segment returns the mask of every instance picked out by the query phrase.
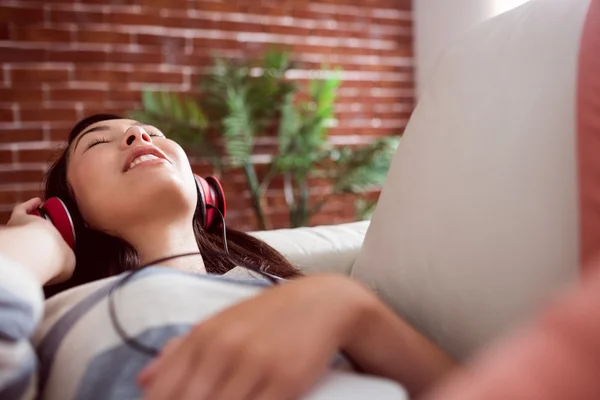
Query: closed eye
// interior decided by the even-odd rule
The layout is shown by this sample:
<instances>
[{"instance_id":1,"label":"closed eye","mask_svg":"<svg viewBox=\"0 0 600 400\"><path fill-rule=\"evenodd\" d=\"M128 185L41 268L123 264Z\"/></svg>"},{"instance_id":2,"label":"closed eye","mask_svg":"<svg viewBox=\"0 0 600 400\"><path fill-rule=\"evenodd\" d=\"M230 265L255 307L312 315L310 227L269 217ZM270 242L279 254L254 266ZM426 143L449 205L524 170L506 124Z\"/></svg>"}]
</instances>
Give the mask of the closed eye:
<instances>
[{"instance_id":1,"label":"closed eye","mask_svg":"<svg viewBox=\"0 0 600 400\"><path fill-rule=\"evenodd\" d=\"M89 143L87 146L86 150L91 148L101 143L107 143L110 141L104 138L96 138L89 142Z\"/></svg>"},{"instance_id":2,"label":"closed eye","mask_svg":"<svg viewBox=\"0 0 600 400\"><path fill-rule=\"evenodd\" d=\"M86 150L88 150L93 147L99 144L104 143L108 143L111 141L101 137L91 140L89 144L87 145ZM164 138L165 136L161 134L153 133L148 133L149 136L154 137L159 137Z\"/></svg>"}]
</instances>

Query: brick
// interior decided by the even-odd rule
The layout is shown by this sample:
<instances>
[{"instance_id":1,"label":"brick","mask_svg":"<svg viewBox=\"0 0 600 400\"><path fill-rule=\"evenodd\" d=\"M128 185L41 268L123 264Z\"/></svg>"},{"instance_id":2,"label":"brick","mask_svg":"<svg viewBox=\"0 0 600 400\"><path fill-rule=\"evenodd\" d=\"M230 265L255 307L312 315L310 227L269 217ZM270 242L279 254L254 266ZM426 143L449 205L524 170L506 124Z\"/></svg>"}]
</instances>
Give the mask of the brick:
<instances>
[{"instance_id":1,"label":"brick","mask_svg":"<svg viewBox=\"0 0 600 400\"><path fill-rule=\"evenodd\" d=\"M77 121L77 113L74 107L66 108L58 108L54 107L50 108L43 108L39 107L35 107L21 108L20 113L22 121L27 122L39 121L42 122L50 121L73 122Z\"/></svg>"},{"instance_id":2,"label":"brick","mask_svg":"<svg viewBox=\"0 0 600 400\"><path fill-rule=\"evenodd\" d=\"M7 223L10 217L11 213L11 211L0 211L0 224L4 225L5 224Z\"/></svg>"},{"instance_id":3,"label":"brick","mask_svg":"<svg viewBox=\"0 0 600 400\"><path fill-rule=\"evenodd\" d=\"M36 149L34 150L22 150L18 151L17 158L18 156L18 162L23 163L48 163L52 161L57 157L58 153L56 150L44 149Z\"/></svg>"},{"instance_id":4,"label":"brick","mask_svg":"<svg viewBox=\"0 0 600 400\"><path fill-rule=\"evenodd\" d=\"M73 4L73 0L53 0L52 3L56 3ZM47 4L47 0L28 0L28 3L43 4ZM87 0L86 1L87 3Z\"/></svg>"},{"instance_id":5,"label":"brick","mask_svg":"<svg viewBox=\"0 0 600 400\"><path fill-rule=\"evenodd\" d=\"M20 67L13 67L10 72L12 84L16 84L36 82L65 82L69 80L69 71L65 68L48 68L31 66L26 68Z\"/></svg>"},{"instance_id":6,"label":"brick","mask_svg":"<svg viewBox=\"0 0 600 400\"><path fill-rule=\"evenodd\" d=\"M9 171L0 171L0 183L4 184L15 183L42 183L44 173L40 170L11 170Z\"/></svg>"},{"instance_id":7,"label":"brick","mask_svg":"<svg viewBox=\"0 0 600 400\"><path fill-rule=\"evenodd\" d=\"M76 41L84 43L122 44L127 44L131 43L131 35L128 33L109 31L91 31L79 30L76 34Z\"/></svg>"},{"instance_id":8,"label":"brick","mask_svg":"<svg viewBox=\"0 0 600 400\"><path fill-rule=\"evenodd\" d=\"M240 210L249 209L252 207L251 202L249 197L245 196L240 196L242 195L238 193L237 192L235 196L228 196L227 199L227 205L228 209L233 210Z\"/></svg>"},{"instance_id":9,"label":"brick","mask_svg":"<svg viewBox=\"0 0 600 400\"><path fill-rule=\"evenodd\" d=\"M191 66L195 67L204 66L209 66L213 64L213 58L211 52L203 50L194 50L193 54L184 54L181 52L166 54L162 55L162 63L169 65L180 66ZM218 52L218 50L213 49L213 51Z\"/></svg>"},{"instance_id":10,"label":"brick","mask_svg":"<svg viewBox=\"0 0 600 400\"><path fill-rule=\"evenodd\" d=\"M171 15L166 17L160 17L160 25L171 28L196 28L203 25L198 23L198 21L194 19L189 18L183 15Z\"/></svg>"},{"instance_id":11,"label":"brick","mask_svg":"<svg viewBox=\"0 0 600 400\"><path fill-rule=\"evenodd\" d=\"M201 1L196 4L196 9L200 10L209 11L235 12L241 11L239 5L234 2L221 2L217 3L211 2L205 2Z\"/></svg>"},{"instance_id":12,"label":"brick","mask_svg":"<svg viewBox=\"0 0 600 400\"><path fill-rule=\"evenodd\" d=\"M0 62L44 62L46 55L46 50L42 49L24 48L19 48L3 45L0 44Z\"/></svg>"},{"instance_id":13,"label":"brick","mask_svg":"<svg viewBox=\"0 0 600 400\"><path fill-rule=\"evenodd\" d=\"M393 128L366 128L344 127L335 127L329 129L330 136L346 136L350 135L353 136L357 135L366 136L377 137L390 136L397 135L402 133L405 127Z\"/></svg>"},{"instance_id":14,"label":"brick","mask_svg":"<svg viewBox=\"0 0 600 400\"><path fill-rule=\"evenodd\" d=\"M65 10L51 9L49 17L50 22L57 23L73 23L79 26L91 23L105 23L105 16L102 12L88 11L71 11Z\"/></svg>"},{"instance_id":15,"label":"brick","mask_svg":"<svg viewBox=\"0 0 600 400\"><path fill-rule=\"evenodd\" d=\"M36 26L15 26L12 31L11 38L16 41L41 42L69 43L71 40L71 32L67 30L62 29L44 28Z\"/></svg>"},{"instance_id":16,"label":"brick","mask_svg":"<svg viewBox=\"0 0 600 400\"><path fill-rule=\"evenodd\" d=\"M127 71L111 69L93 66L81 65L76 65L75 78L78 81L109 82L114 83L126 83L129 79L130 73Z\"/></svg>"},{"instance_id":17,"label":"brick","mask_svg":"<svg viewBox=\"0 0 600 400\"><path fill-rule=\"evenodd\" d=\"M14 6L4 5L0 5L0 22L11 22L20 25L42 23L44 20L44 14L42 8L35 8Z\"/></svg>"},{"instance_id":18,"label":"brick","mask_svg":"<svg viewBox=\"0 0 600 400\"><path fill-rule=\"evenodd\" d=\"M19 202L19 197L17 192L16 191L8 190L0 190L0 204L5 205L11 205L15 204Z\"/></svg>"},{"instance_id":19,"label":"brick","mask_svg":"<svg viewBox=\"0 0 600 400\"><path fill-rule=\"evenodd\" d=\"M193 172L200 175L201 176L209 176L214 174L215 172L214 168L212 165L205 163L196 163L192 162L191 165Z\"/></svg>"},{"instance_id":20,"label":"brick","mask_svg":"<svg viewBox=\"0 0 600 400\"><path fill-rule=\"evenodd\" d=\"M160 51L152 52L131 52L116 50L110 51L107 55L107 62L123 63L142 64L160 64L162 61L162 55Z\"/></svg>"},{"instance_id":21,"label":"brick","mask_svg":"<svg viewBox=\"0 0 600 400\"><path fill-rule=\"evenodd\" d=\"M50 101L70 101L74 102L85 101L102 101L107 97L107 92L103 90L91 89L81 89L51 89L49 92L49 97Z\"/></svg>"},{"instance_id":22,"label":"brick","mask_svg":"<svg viewBox=\"0 0 600 400\"><path fill-rule=\"evenodd\" d=\"M84 115L90 115L98 113L107 113L121 115L126 116L128 112L139 108L139 103L130 102L132 103L119 103L119 106L112 103L83 103L83 107Z\"/></svg>"},{"instance_id":23,"label":"brick","mask_svg":"<svg viewBox=\"0 0 600 400\"><path fill-rule=\"evenodd\" d=\"M50 128L49 131L49 137L51 141L54 141L63 142L67 140L69 132L70 132L70 127L68 128ZM73 121L71 125L75 125L75 121Z\"/></svg>"},{"instance_id":24,"label":"brick","mask_svg":"<svg viewBox=\"0 0 600 400\"><path fill-rule=\"evenodd\" d=\"M264 31L268 33L276 34L289 35L313 35L317 36L317 33L313 30L309 30L304 28L291 26L273 25L265 26ZM327 31L324 36L333 36L335 33L335 31Z\"/></svg>"},{"instance_id":25,"label":"brick","mask_svg":"<svg viewBox=\"0 0 600 400\"><path fill-rule=\"evenodd\" d=\"M85 0L85 3L92 4L111 5L109 4L118 5L129 5L133 3L139 3L139 0L134 1L128 0ZM72 3L72 0L59 0L62 1L71 1Z\"/></svg>"},{"instance_id":26,"label":"brick","mask_svg":"<svg viewBox=\"0 0 600 400\"><path fill-rule=\"evenodd\" d=\"M163 9L161 8L174 9L187 9L186 3L181 1L177 2L170 0L141 0L141 6L148 8L156 8Z\"/></svg>"},{"instance_id":27,"label":"brick","mask_svg":"<svg viewBox=\"0 0 600 400\"><path fill-rule=\"evenodd\" d=\"M134 70L131 75L130 82L155 83L171 83L175 84L184 82L183 74L180 72L164 72L152 71Z\"/></svg>"},{"instance_id":28,"label":"brick","mask_svg":"<svg viewBox=\"0 0 600 400\"><path fill-rule=\"evenodd\" d=\"M163 18L162 18L157 14L142 13L138 14L114 12L106 15L105 18L106 23L118 25L128 25L163 26L164 24Z\"/></svg>"},{"instance_id":29,"label":"brick","mask_svg":"<svg viewBox=\"0 0 600 400\"><path fill-rule=\"evenodd\" d=\"M267 196L266 201L267 206L270 208L280 208L288 206L284 197L281 193L277 193L277 195Z\"/></svg>"},{"instance_id":30,"label":"brick","mask_svg":"<svg viewBox=\"0 0 600 400\"><path fill-rule=\"evenodd\" d=\"M0 87L0 102L29 102L38 103L43 101L44 96L43 92L41 88L27 88L25 91L21 88L12 88Z\"/></svg>"},{"instance_id":31,"label":"brick","mask_svg":"<svg viewBox=\"0 0 600 400\"><path fill-rule=\"evenodd\" d=\"M182 37L167 36L163 35L141 34L136 34L136 41L139 45L146 46L156 46L176 48L183 48L186 43L186 38Z\"/></svg>"},{"instance_id":32,"label":"brick","mask_svg":"<svg viewBox=\"0 0 600 400\"><path fill-rule=\"evenodd\" d=\"M274 5L268 5L263 2L248 2L240 11L245 12L261 15L280 16L289 16L293 9L293 7L297 7L298 1L293 4L287 3L292 7L287 7L283 4L279 3ZM315 15L313 13L310 18L312 19Z\"/></svg>"},{"instance_id":33,"label":"brick","mask_svg":"<svg viewBox=\"0 0 600 400\"><path fill-rule=\"evenodd\" d=\"M0 143L22 142L39 141L43 140L43 129L39 128L23 129L13 128L15 129L4 129L0 130Z\"/></svg>"},{"instance_id":34,"label":"brick","mask_svg":"<svg viewBox=\"0 0 600 400\"><path fill-rule=\"evenodd\" d=\"M13 122L14 120L14 114L12 108L8 108L2 107L4 108L0 108L0 122Z\"/></svg>"},{"instance_id":35,"label":"brick","mask_svg":"<svg viewBox=\"0 0 600 400\"><path fill-rule=\"evenodd\" d=\"M233 32L270 32L270 28L277 25L267 25L259 23L254 23L250 21L246 22L239 22L233 21L221 20L219 21L214 21L214 28L222 31ZM306 30L302 30L304 34L307 33ZM201 26L205 26L203 21ZM300 31L294 31L297 33ZM301 28L295 28L298 29L303 29Z\"/></svg>"},{"instance_id":36,"label":"brick","mask_svg":"<svg viewBox=\"0 0 600 400\"><path fill-rule=\"evenodd\" d=\"M106 100L113 101L141 101L141 95L140 91L136 90L126 90L115 87L108 92L108 99Z\"/></svg>"},{"instance_id":37,"label":"brick","mask_svg":"<svg viewBox=\"0 0 600 400\"><path fill-rule=\"evenodd\" d=\"M67 50L57 50L49 49L47 56L48 61L55 62L68 62L86 64L99 63L107 61L107 54L105 51L75 50L71 49Z\"/></svg>"},{"instance_id":38,"label":"brick","mask_svg":"<svg viewBox=\"0 0 600 400\"><path fill-rule=\"evenodd\" d=\"M19 204L21 202L29 201L27 200L37 197L43 198L43 191L40 187L40 190L20 190L16 192Z\"/></svg>"},{"instance_id":39,"label":"brick","mask_svg":"<svg viewBox=\"0 0 600 400\"><path fill-rule=\"evenodd\" d=\"M10 32L9 23L7 22L0 22L0 40L8 40L10 36Z\"/></svg>"},{"instance_id":40,"label":"brick","mask_svg":"<svg viewBox=\"0 0 600 400\"><path fill-rule=\"evenodd\" d=\"M0 150L0 164L9 164L13 162L13 151L11 150Z\"/></svg>"},{"instance_id":41,"label":"brick","mask_svg":"<svg viewBox=\"0 0 600 400\"><path fill-rule=\"evenodd\" d=\"M220 39L193 38L192 43L195 50L208 51L213 52L216 50L221 49L234 50L240 48L240 42L234 40Z\"/></svg>"}]
</instances>

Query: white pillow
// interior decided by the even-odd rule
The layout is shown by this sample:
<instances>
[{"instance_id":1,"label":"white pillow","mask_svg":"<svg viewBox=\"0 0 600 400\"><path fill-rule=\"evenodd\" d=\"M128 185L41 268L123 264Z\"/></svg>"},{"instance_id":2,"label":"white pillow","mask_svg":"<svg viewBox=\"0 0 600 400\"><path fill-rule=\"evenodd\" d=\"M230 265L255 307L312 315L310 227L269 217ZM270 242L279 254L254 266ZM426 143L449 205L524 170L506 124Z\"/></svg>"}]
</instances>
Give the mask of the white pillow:
<instances>
[{"instance_id":1,"label":"white pillow","mask_svg":"<svg viewBox=\"0 0 600 400\"><path fill-rule=\"evenodd\" d=\"M251 234L267 243L281 253L305 274L322 273L337 273L349 275L364 240L369 221L362 221L350 223L310 227L253 232Z\"/></svg>"},{"instance_id":2,"label":"white pillow","mask_svg":"<svg viewBox=\"0 0 600 400\"><path fill-rule=\"evenodd\" d=\"M530 314L550 292L578 275L578 231L575 142L575 98L577 58L582 28L589 0L533 0L525 5L482 24L452 46L442 57L412 117L395 158L352 274L372 287L404 317L459 359L466 357L488 341Z\"/></svg>"}]
</instances>

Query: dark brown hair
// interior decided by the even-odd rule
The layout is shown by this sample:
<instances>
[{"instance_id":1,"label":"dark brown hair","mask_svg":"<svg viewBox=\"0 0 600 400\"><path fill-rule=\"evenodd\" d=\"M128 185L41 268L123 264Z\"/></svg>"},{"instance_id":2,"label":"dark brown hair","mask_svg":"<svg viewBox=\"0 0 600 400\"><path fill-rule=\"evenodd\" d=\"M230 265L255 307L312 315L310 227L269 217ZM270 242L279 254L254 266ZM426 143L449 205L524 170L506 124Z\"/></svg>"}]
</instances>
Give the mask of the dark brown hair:
<instances>
[{"instance_id":1,"label":"dark brown hair","mask_svg":"<svg viewBox=\"0 0 600 400\"><path fill-rule=\"evenodd\" d=\"M71 214L76 232L76 244L75 248L76 266L73 276L66 282L45 288L46 298L75 286L115 275L138 268L140 263L138 254L131 244L124 240L86 226L78 209L74 195L67 180L67 170L69 147L78 134L92 124L102 121L123 118L117 115L105 114L96 114L83 119L74 126L69 135L66 148L47 172L45 180L45 198L58 197L65 203ZM208 273L223 274L238 265L255 270L260 270L284 278L291 278L300 275L299 271L282 255L264 242L248 234L228 228L226 232L229 256L223 253L224 246L221 228L204 230L201 223L200 207L197 207L193 218L192 225L200 253L212 255L204 258L204 264Z\"/></svg>"}]
</instances>

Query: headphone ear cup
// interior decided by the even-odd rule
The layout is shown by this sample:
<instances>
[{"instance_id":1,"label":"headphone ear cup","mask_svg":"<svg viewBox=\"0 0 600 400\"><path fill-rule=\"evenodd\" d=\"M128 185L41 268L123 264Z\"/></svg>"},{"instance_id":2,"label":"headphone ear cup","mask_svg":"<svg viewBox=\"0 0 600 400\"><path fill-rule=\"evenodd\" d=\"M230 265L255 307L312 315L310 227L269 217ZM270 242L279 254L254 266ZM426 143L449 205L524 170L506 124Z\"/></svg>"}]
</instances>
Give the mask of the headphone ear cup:
<instances>
[{"instance_id":1,"label":"headphone ear cup","mask_svg":"<svg viewBox=\"0 0 600 400\"><path fill-rule=\"evenodd\" d=\"M209 200L207 197L210 196L210 189L208 183L203 178L196 174L194 174L196 185L197 193L198 195L197 206L200 210L203 229L207 229L208 225L207 205Z\"/></svg>"},{"instance_id":2,"label":"headphone ear cup","mask_svg":"<svg viewBox=\"0 0 600 400\"><path fill-rule=\"evenodd\" d=\"M73 249L75 248L76 237L74 224L68 209L63 201L57 197L52 197L44 202L37 214L49 220L59 232L67 244Z\"/></svg>"},{"instance_id":3,"label":"headphone ear cup","mask_svg":"<svg viewBox=\"0 0 600 400\"><path fill-rule=\"evenodd\" d=\"M215 176L211 176L206 178L206 180L210 186L212 190L212 192L215 202L216 203L212 205L220 211L224 220L226 217L226 211L227 211L225 194L221 184L219 180ZM219 221L219 225L220 223L223 221Z\"/></svg>"}]
</instances>

